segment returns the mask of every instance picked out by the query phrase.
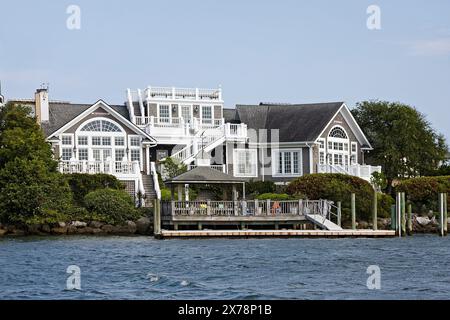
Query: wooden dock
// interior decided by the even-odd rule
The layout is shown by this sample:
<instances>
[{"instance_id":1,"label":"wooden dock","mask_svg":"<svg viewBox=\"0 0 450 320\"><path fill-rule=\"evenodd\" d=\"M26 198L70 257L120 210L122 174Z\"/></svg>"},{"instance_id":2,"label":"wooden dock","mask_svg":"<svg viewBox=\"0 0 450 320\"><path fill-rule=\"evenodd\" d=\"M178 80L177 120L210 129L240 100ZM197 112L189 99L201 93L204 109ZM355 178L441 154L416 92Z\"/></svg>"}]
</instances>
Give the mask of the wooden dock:
<instances>
[{"instance_id":1,"label":"wooden dock","mask_svg":"<svg viewBox=\"0 0 450 320\"><path fill-rule=\"evenodd\" d=\"M294 238L296 237L301 238L369 238L394 237L396 232L392 230L341 230L337 231L323 230L161 230L161 233L157 237L162 239L181 238L274 238L281 238L285 237Z\"/></svg>"}]
</instances>

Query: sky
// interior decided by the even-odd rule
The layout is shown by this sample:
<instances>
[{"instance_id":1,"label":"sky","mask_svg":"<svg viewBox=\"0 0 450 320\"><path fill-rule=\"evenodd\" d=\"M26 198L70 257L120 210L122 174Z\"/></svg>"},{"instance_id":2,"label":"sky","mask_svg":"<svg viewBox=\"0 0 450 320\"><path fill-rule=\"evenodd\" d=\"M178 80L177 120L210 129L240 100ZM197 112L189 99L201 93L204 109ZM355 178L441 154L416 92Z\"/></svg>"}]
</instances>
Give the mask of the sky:
<instances>
[{"instance_id":1,"label":"sky","mask_svg":"<svg viewBox=\"0 0 450 320\"><path fill-rule=\"evenodd\" d=\"M413 106L426 115L433 127L450 141L450 0L421 1L417 0L375 1L358 0L324 1L205 0L173 1L54 0L16 1L0 0L0 78L3 93L7 98L32 98L35 90L43 83L50 84L50 99L69 101L76 103L93 103L100 99L112 104L124 103L126 88L136 89L151 86L164 86L216 88L221 84L226 107L233 107L237 104L255 104L262 102L305 103L335 101L344 101L352 108L358 101L376 99L402 102ZM373 4L380 9L380 29L369 29L366 22L373 14L366 11ZM67 20L73 22L72 12L66 13L70 5L76 5L80 10L80 29L67 28Z\"/></svg>"}]
</instances>

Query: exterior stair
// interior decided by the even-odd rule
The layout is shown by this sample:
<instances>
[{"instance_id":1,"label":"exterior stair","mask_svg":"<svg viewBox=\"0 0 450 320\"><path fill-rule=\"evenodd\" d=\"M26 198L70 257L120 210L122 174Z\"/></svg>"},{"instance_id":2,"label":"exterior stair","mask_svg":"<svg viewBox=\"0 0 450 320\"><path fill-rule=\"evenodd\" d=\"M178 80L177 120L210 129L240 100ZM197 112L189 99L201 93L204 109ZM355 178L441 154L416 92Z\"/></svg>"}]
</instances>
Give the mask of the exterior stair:
<instances>
[{"instance_id":1,"label":"exterior stair","mask_svg":"<svg viewBox=\"0 0 450 320\"><path fill-rule=\"evenodd\" d=\"M150 199L151 200L156 199L156 194L153 181L153 177L151 175L147 175L143 173L142 172L142 176L143 184L144 188L146 197L146 201L148 204Z\"/></svg>"},{"instance_id":2,"label":"exterior stair","mask_svg":"<svg viewBox=\"0 0 450 320\"><path fill-rule=\"evenodd\" d=\"M306 214L306 218L313 223L321 228L326 230L337 231L343 230L341 227L319 214Z\"/></svg>"}]
</instances>

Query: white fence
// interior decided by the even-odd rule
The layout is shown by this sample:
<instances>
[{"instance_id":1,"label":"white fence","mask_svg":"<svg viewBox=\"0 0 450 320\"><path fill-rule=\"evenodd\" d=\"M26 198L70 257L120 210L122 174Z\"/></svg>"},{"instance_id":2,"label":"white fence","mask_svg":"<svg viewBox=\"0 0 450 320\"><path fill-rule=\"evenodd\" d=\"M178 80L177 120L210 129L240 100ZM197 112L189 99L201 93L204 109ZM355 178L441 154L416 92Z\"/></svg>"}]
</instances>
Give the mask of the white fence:
<instances>
[{"instance_id":1,"label":"white fence","mask_svg":"<svg viewBox=\"0 0 450 320\"><path fill-rule=\"evenodd\" d=\"M59 164L59 171L66 174L75 173L87 173L92 174L103 173L117 175L140 175L140 166L138 161L129 162L127 161L64 161L60 161Z\"/></svg>"}]
</instances>

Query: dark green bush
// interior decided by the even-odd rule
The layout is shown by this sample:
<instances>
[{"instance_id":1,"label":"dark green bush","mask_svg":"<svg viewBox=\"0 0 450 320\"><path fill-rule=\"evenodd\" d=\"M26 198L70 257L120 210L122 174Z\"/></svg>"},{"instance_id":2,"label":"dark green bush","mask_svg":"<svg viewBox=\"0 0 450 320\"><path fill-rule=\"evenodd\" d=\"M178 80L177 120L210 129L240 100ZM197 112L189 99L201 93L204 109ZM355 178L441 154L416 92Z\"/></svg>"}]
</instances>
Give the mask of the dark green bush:
<instances>
[{"instance_id":1,"label":"dark green bush","mask_svg":"<svg viewBox=\"0 0 450 320\"><path fill-rule=\"evenodd\" d=\"M267 193L275 193L276 191L276 186L274 182L270 181L258 181L250 180L250 181L246 183L246 191L248 194L252 194L256 196L259 195Z\"/></svg>"},{"instance_id":2,"label":"dark green bush","mask_svg":"<svg viewBox=\"0 0 450 320\"><path fill-rule=\"evenodd\" d=\"M396 191L401 192L405 192L408 201L412 203L414 211L420 213L427 213L429 210L438 211L438 194L444 192L450 193L450 176L437 176L435 177L423 177L413 178L401 181L396 187Z\"/></svg>"},{"instance_id":3,"label":"dark green bush","mask_svg":"<svg viewBox=\"0 0 450 320\"><path fill-rule=\"evenodd\" d=\"M343 221L347 221L351 219L351 193L355 193L356 201L357 219L360 220L370 221L371 217L371 210L373 195L374 191L370 183L360 178L343 174L309 174L293 180L287 187L287 193L291 195L303 195L312 200L325 199L330 200L335 202L342 201L342 217ZM380 216L384 216L389 215L390 209L390 203L387 197L381 196L383 201L379 205Z\"/></svg>"},{"instance_id":4,"label":"dark green bush","mask_svg":"<svg viewBox=\"0 0 450 320\"><path fill-rule=\"evenodd\" d=\"M285 200L294 200L295 198L296 197L286 194L268 193L263 193L265 194L258 195L256 198L256 199L261 200L269 200L267 199L274 200L280 200L278 201Z\"/></svg>"},{"instance_id":5,"label":"dark green bush","mask_svg":"<svg viewBox=\"0 0 450 320\"><path fill-rule=\"evenodd\" d=\"M108 189L101 189L88 193L84 199L85 206L89 213L95 215L96 220L114 224L122 223L128 220L135 220L139 218L139 212L135 207L133 200L129 194L122 190L117 190L106 188Z\"/></svg>"},{"instance_id":6,"label":"dark green bush","mask_svg":"<svg viewBox=\"0 0 450 320\"><path fill-rule=\"evenodd\" d=\"M105 174L77 174L73 174L67 175L67 179L70 187L72 191L73 195L74 202L76 206L84 206L84 197L89 193L96 190L101 189L110 188L108 189L122 190L125 188L124 184L115 177L111 175Z\"/></svg>"}]
</instances>

